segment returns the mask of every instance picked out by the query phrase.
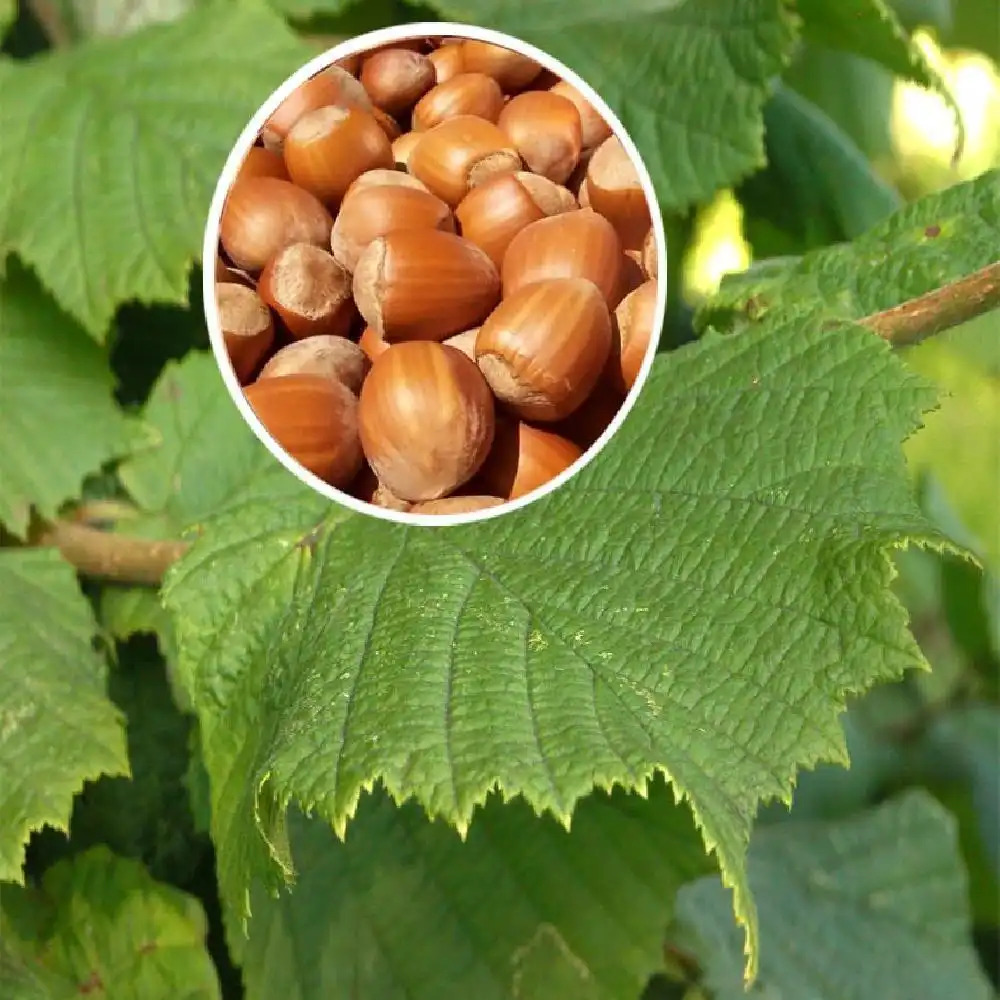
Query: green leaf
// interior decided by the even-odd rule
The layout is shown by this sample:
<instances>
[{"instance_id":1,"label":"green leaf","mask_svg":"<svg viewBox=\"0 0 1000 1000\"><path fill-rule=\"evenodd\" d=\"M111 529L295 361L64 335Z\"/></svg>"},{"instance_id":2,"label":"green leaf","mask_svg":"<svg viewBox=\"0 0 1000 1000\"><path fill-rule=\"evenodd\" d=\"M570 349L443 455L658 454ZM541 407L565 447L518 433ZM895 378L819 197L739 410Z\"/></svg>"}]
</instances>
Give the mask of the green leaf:
<instances>
[{"instance_id":1,"label":"green leaf","mask_svg":"<svg viewBox=\"0 0 1000 1000\"><path fill-rule=\"evenodd\" d=\"M1 912L6 963L0 964L0 986L11 1000L43 996L48 1000L77 1000L81 995L93 993L109 1000L218 1000L220 993L214 966L204 943L208 925L198 900L172 887L155 882L138 862L116 858L106 847L96 847L70 860L60 862L46 872L40 890L5 887ZM36 993L21 985L34 979Z\"/></svg>"},{"instance_id":2,"label":"green leaf","mask_svg":"<svg viewBox=\"0 0 1000 1000\"><path fill-rule=\"evenodd\" d=\"M98 339L102 340L117 306L128 300L185 302L189 266L199 256L209 199L226 156L251 114L285 76L307 60L309 49L293 37L279 17L251 0L234 3L213 2L172 25L148 27L124 39L100 39L29 62L0 64L0 135L0 252L14 250L31 263L58 301Z\"/></svg>"},{"instance_id":3,"label":"green leaf","mask_svg":"<svg viewBox=\"0 0 1000 1000\"><path fill-rule=\"evenodd\" d=\"M22 880L23 846L30 832L46 824L66 830L74 796L86 780L105 774L124 775L129 772L121 715L105 694L106 665L93 649L95 627L89 606L80 593L72 570L53 549L0 551L0 880Z\"/></svg>"},{"instance_id":4,"label":"green leaf","mask_svg":"<svg viewBox=\"0 0 1000 1000\"><path fill-rule=\"evenodd\" d=\"M1000 236L1000 171L992 171L973 181L924 198L903 209L850 244L817 250L797 260L784 260L751 273L724 278L719 294L697 317L698 327L737 331L764 321L777 322L791 315L808 316L813 322L857 319L885 310L994 263Z\"/></svg>"},{"instance_id":5,"label":"green leaf","mask_svg":"<svg viewBox=\"0 0 1000 1000\"><path fill-rule=\"evenodd\" d=\"M98 36L120 37L131 34L147 26L176 20L198 5L199 0L60 0L61 5L72 11L74 21L81 36L85 37Z\"/></svg>"},{"instance_id":6,"label":"green leaf","mask_svg":"<svg viewBox=\"0 0 1000 1000\"><path fill-rule=\"evenodd\" d=\"M349 995L357 1000L503 1000L613 1000L638 997L651 973L662 967L662 940L677 887L709 867L687 810L675 805L665 784L656 782L647 801L622 792L593 794L577 810L570 833L548 818L536 818L523 802L503 803L493 795L464 841L442 822L431 823L417 806L396 807L384 793L364 796L346 842L338 841L324 823L295 816L291 825L293 851L301 882L277 901L262 893L256 898L244 973L248 1000L322 1000Z\"/></svg>"},{"instance_id":7,"label":"green leaf","mask_svg":"<svg viewBox=\"0 0 1000 1000\"><path fill-rule=\"evenodd\" d=\"M549 52L581 75L612 107L635 142L649 170L665 213L682 210L733 184L764 165L762 110L772 80L789 58L794 40L793 21L780 0L579 0L537 0L529 5L517 0L434 0L434 6L450 19L503 29Z\"/></svg>"},{"instance_id":8,"label":"green leaf","mask_svg":"<svg viewBox=\"0 0 1000 1000\"><path fill-rule=\"evenodd\" d=\"M804 34L807 39L832 48L871 59L898 76L907 77L928 88L936 90L952 101L942 78L904 29L887 0L795 0L798 10L802 17Z\"/></svg>"},{"instance_id":9,"label":"green leaf","mask_svg":"<svg viewBox=\"0 0 1000 1000\"><path fill-rule=\"evenodd\" d=\"M17 0L0 0L0 43L6 38L7 33L17 19Z\"/></svg>"},{"instance_id":10,"label":"green leaf","mask_svg":"<svg viewBox=\"0 0 1000 1000\"><path fill-rule=\"evenodd\" d=\"M854 818L832 823L786 824L759 832L750 851L751 882L759 905L762 941L758 995L809 1000L913 1000L992 1000L994 995L971 948L966 879L957 849L955 826L949 814L923 792L913 792ZM730 917L727 895L716 878L706 878L680 890L677 900L678 917L699 937L707 985L718 1000L744 999L739 934Z\"/></svg>"},{"instance_id":11,"label":"green leaf","mask_svg":"<svg viewBox=\"0 0 1000 1000\"><path fill-rule=\"evenodd\" d=\"M768 167L747 180L738 193L746 211L745 230L756 256L773 256L778 253L800 252L861 235L901 206L902 200L896 191L878 177L857 147L819 108L787 87L779 85L765 110Z\"/></svg>"},{"instance_id":12,"label":"green leaf","mask_svg":"<svg viewBox=\"0 0 1000 1000\"><path fill-rule=\"evenodd\" d=\"M291 800L345 829L362 791L380 778L395 799L415 798L462 829L495 786L565 820L593 786L640 788L659 770L690 800L707 845L716 851L755 949L754 915L745 880L744 851L760 800L789 797L796 768L846 757L838 717L845 695L923 664L889 584L894 573L886 551L912 540L944 544L917 511L899 447L935 396L878 337L846 321L849 300L829 327L794 309L735 337L712 337L658 359L648 387L625 425L603 454L561 491L521 511L478 525L445 529L409 528L347 513L298 487L247 499L210 523L167 581L164 598L178 625L179 671L199 718L213 797L213 831L224 898L237 914L245 910L248 880L290 869L282 815ZM913 246L904 227L896 257L909 290L930 272L903 267ZM952 215L975 208L967 190L956 192ZM966 260L952 238L953 267ZM838 258L846 275L857 262Z\"/></svg>"},{"instance_id":13,"label":"green leaf","mask_svg":"<svg viewBox=\"0 0 1000 1000\"><path fill-rule=\"evenodd\" d=\"M44 517L52 517L66 500L78 496L84 478L110 460L127 452L136 442L137 434L113 399L114 382L104 352L44 294L33 277L13 261L0 281L0 429L0 520L18 536L26 533L32 506Z\"/></svg>"}]
</instances>

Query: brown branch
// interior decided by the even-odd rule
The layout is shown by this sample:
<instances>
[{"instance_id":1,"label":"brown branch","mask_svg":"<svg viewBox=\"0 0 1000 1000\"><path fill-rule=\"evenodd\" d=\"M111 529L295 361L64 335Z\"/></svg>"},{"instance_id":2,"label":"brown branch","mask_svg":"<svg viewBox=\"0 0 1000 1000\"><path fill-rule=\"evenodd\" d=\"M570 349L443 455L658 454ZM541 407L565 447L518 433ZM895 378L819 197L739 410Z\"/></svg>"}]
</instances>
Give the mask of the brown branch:
<instances>
[{"instance_id":1,"label":"brown branch","mask_svg":"<svg viewBox=\"0 0 1000 1000\"><path fill-rule=\"evenodd\" d=\"M43 526L35 540L36 545L57 547L65 559L84 575L120 583L158 586L168 568L188 551L189 543L175 540L163 541L138 538L58 519Z\"/></svg>"},{"instance_id":2,"label":"brown branch","mask_svg":"<svg viewBox=\"0 0 1000 1000\"><path fill-rule=\"evenodd\" d=\"M980 315L1000 307L1000 260L968 276L887 310L872 314L860 322L897 347L913 345L931 336L960 325Z\"/></svg>"}]
</instances>

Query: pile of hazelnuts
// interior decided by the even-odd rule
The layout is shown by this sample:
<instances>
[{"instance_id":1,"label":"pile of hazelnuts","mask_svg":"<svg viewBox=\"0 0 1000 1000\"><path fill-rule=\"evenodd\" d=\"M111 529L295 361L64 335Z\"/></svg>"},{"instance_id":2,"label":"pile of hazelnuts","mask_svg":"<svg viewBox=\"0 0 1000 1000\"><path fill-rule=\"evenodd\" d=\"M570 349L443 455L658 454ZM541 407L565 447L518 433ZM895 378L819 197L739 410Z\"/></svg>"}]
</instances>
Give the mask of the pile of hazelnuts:
<instances>
[{"instance_id":1,"label":"pile of hazelnuts","mask_svg":"<svg viewBox=\"0 0 1000 1000\"><path fill-rule=\"evenodd\" d=\"M228 192L222 213L216 272L216 306L228 354L250 405L275 442L303 467L344 493L380 507L417 513L454 513L496 506L533 492L577 462L607 428L639 375L653 331L657 298L657 255L650 208L634 163L605 120L573 86L516 51L478 40L421 38L394 43L329 65L292 92L267 120Z\"/></svg>"}]
</instances>

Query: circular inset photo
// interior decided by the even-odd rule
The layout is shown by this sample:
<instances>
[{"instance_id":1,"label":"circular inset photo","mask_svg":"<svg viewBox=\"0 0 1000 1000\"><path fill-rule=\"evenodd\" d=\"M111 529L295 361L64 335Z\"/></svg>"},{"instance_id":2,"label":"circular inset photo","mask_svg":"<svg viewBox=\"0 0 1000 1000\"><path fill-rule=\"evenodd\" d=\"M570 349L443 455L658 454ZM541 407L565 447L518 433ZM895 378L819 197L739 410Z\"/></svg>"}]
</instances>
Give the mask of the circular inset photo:
<instances>
[{"instance_id":1,"label":"circular inset photo","mask_svg":"<svg viewBox=\"0 0 1000 1000\"><path fill-rule=\"evenodd\" d=\"M280 461L310 487L357 511L396 521L441 525L496 517L538 499L566 482L601 450L624 420L650 368L666 306L664 232L649 175L622 125L597 93L553 57L509 35L452 23L424 23L376 31L335 47L294 74L261 106L232 150L217 186L206 229L204 295L210 337L226 385L249 426Z\"/></svg>"}]
</instances>

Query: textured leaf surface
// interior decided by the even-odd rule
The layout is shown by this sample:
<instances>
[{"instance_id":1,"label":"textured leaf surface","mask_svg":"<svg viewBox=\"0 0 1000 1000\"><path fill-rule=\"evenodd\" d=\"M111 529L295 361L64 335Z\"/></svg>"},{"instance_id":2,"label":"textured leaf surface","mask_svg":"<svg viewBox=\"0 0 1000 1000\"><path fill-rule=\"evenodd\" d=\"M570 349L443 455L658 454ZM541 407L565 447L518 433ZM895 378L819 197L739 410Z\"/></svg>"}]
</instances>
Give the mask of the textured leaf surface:
<instances>
[{"instance_id":1,"label":"textured leaf surface","mask_svg":"<svg viewBox=\"0 0 1000 1000\"><path fill-rule=\"evenodd\" d=\"M349 995L358 1000L603 1000L638 997L649 975L662 966L662 939L678 885L709 867L687 810L675 805L665 785L657 781L648 800L620 792L595 794L580 805L569 833L549 818L537 818L523 802L503 803L494 795L475 822L465 843L443 822L429 823L421 810L412 804L397 808L383 792L364 797L345 843L336 839L325 823L292 817L292 850L301 880L277 901L261 894L255 905L244 973L249 1000L322 1000Z\"/></svg>"},{"instance_id":2,"label":"textured leaf surface","mask_svg":"<svg viewBox=\"0 0 1000 1000\"><path fill-rule=\"evenodd\" d=\"M80 592L72 569L53 550L9 551L0 552L0 880L20 881L24 843L29 833L45 824L66 830L74 795L86 780L105 774L128 774L128 764L121 715L105 694L106 666L92 648L95 627L89 607Z\"/></svg>"},{"instance_id":3,"label":"textured leaf surface","mask_svg":"<svg viewBox=\"0 0 1000 1000\"><path fill-rule=\"evenodd\" d=\"M699 326L732 331L796 312L814 321L853 319L885 310L995 262L1000 244L1000 171L992 171L975 180L914 202L848 245L826 248L771 266L724 279L718 296L699 314Z\"/></svg>"},{"instance_id":4,"label":"textured leaf surface","mask_svg":"<svg viewBox=\"0 0 1000 1000\"><path fill-rule=\"evenodd\" d=\"M903 202L898 193L875 174L869 162L846 134L814 104L781 84L765 109L768 168L750 177L738 193L745 212L745 233L757 257L771 257L856 238L899 208Z\"/></svg>"},{"instance_id":5,"label":"textured leaf surface","mask_svg":"<svg viewBox=\"0 0 1000 1000\"><path fill-rule=\"evenodd\" d=\"M236 3L215 2L171 25L150 27L123 39L101 39L27 63L0 63L0 135L0 250L13 249L30 262L61 304L97 338L102 339L117 305L127 300L185 302L188 271L199 254L208 202L227 153L251 114L280 80L308 58L309 49L295 40L278 16L249 0Z\"/></svg>"},{"instance_id":6,"label":"textured leaf surface","mask_svg":"<svg viewBox=\"0 0 1000 1000\"><path fill-rule=\"evenodd\" d=\"M138 437L113 398L114 382L105 355L80 327L57 308L31 275L12 261L0 285L0 520L17 535L25 534L32 506L43 516L51 517L66 500L78 495L84 477L114 457L127 453Z\"/></svg>"},{"instance_id":7,"label":"textured leaf surface","mask_svg":"<svg viewBox=\"0 0 1000 1000\"><path fill-rule=\"evenodd\" d=\"M797 1000L955 1000L990 1000L994 995L971 949L966 880L957 848L954 824L949 814L921 791L904 795L868 813L834 823L785 824L756 834L750 852L750 878L761 917L761 970L754 994L768 998L793 997ZM719 1000L739 1000L744 997L740 933L732 921L727 895L716 878L707 878L681 890L676 901L679 918L699 936L707 984Z\"/></svg>"},{"instance_id":8,"label":"textured leaf surface","mask_svg":"<svg viewBox=\"0 0 1000 1000\"><path fill-rule=\"evenodd\" d=\"M362 790L380 778L395 798L413 797L463 829L492 786L565 819L594 785L640 786L661 769L690 800L708 846L716 849L753 943L753 914L742 866L752 818L761 799L788 796L797 767L845 757L838 717L845 695L923 663L888 586L893 574L886 550L913 538L943 544L916 509L899 446L935 395L876 336L847 321L929 289L960 267L976 268L996 192L972 184L902 213L888 236L863 238L854 255L839 247L815 271L840 289L829 322L819 323L788 277L791 306L771 301L769 319L749 326L737 337L714 336L660 359L636 410L605 453L559 493L514 514L462 529L410 529L349 514L288 485L280 495L247 497L212 522L168 582L165 597L179 624L180 671L201 720L224 897L240 910L250 875L289 866L282 817L292 799L345 828ZM950 256L928 250L930 221L941 225Z\"/></svg>"},{"instance_id":9,"label":"textured leaf surface","mask_svg":"<svg viewBox=\"0 0 1000 1000\"><path fill-rule=\"evenodd\" d=\"M6 962L0 962L0 987L6 1000L31 1000L43 996L48 1000L75 1000L92 994L110 1000L216 1000L220 995L215 969L205 946L206 921L198 901L175 888L155 882L139 863L115 857L106 847L96 847L74 858L60 862L46 872L40 890L5 888L1 916Z\"/></svg>"},{"instance_id":10,"label":"textured leaf surface","mask_svg":"<svg viewBox=\"0 0 1000 1000\"><path fill-rule=\"evenodd\" d=\"M664 212L685 209L764 165L762 110L772 78L779 73L790 54L794 36L791 19L780 0L575 0L536 0L528 5L518 0L433 0L433 6L448 18L503 29L555 55L589 82L617 113L636 144L650 172Z\"/></svg>"}]
</instances>

